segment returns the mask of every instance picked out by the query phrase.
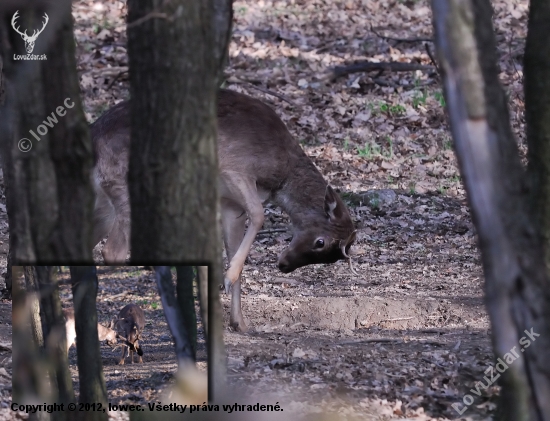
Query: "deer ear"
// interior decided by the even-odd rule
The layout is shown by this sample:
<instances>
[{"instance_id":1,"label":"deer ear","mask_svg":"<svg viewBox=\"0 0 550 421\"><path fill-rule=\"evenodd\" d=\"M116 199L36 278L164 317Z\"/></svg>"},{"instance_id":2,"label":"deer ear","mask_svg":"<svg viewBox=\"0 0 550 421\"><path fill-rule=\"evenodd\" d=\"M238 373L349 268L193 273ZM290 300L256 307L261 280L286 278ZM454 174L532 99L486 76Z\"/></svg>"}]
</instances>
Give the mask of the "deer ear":
<instances>
[{"instance_id":1,"label":"deer ear","mask_svg":"<svg viewBox=\"0 0 550 421\"><path fill-rule=\"evenodd\" d=\"M327 216L330 220L337 220L343 216L341 206L337 198L337 193L328 184L327 186L325 196L324 209Z\"/></svg>"}]
</instances>

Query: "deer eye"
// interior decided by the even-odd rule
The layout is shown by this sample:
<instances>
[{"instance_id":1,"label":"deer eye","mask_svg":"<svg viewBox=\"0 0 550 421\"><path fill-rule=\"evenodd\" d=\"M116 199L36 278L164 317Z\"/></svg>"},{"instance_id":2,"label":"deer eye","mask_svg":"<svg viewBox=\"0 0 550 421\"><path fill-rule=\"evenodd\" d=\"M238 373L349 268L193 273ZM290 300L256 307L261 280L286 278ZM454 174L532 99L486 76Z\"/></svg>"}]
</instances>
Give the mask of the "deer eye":
<instances>
[{"instance_id":1,"label":"deer eye","mask_svg":"<svg viewBox=\"0 0 550 421\"><path fill-rule=\"evenodd\" d=\"M314 249L316 249L323 248L325 243L324 240L325 239L319 238L315 241L314 245Z\"/></svg>"}]
</instances>

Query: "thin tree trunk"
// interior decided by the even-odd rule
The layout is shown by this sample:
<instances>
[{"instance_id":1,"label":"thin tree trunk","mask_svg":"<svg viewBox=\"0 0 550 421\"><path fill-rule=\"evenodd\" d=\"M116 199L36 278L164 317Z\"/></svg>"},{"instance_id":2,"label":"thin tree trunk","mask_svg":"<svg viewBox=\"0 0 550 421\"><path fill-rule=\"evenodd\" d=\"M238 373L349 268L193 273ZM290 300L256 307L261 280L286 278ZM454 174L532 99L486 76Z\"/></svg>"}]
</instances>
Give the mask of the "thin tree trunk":
<instances>
[{"instance_id":1,"label":"thin tree trunk","mask_svg":"<svg viewBox=\"0 0 550 421\"><path fill-rule=\"evenodd\" d=\"M71 376L68 365L67 349L65 327L59 295L59 290L57 282L53 279L54 275L52 266L37 266L36 271L40 292L41 290L41 312L43 323L43 330L46 346L46 354L52 367L51 374L52 378L52 389L58 392L58 397L54 400L58 403L68 404L74 402L74 395ZM60 421L74 418L69 411L63 411L56 415ZM54 381L57 387L53 387Z\"/></svg>"},{"instance_id":2,"label":"thin tree trunk","mask_svg":"<svg viewBox=\"0 0 550 421\"><path fill-rule=\"evenodd\" d=\"M525 110L528 151L528 170L531 190L530 201L536 225L542 237L547 271L550 267L550 42L550 3L546 0L531 0L530 5L528 30L524 58L524 68Z\"/></svg>"},{"instance_id":3,"label":"thin tree trunk","mask_svg":"<svg viewBox=\"0 0 550 421\"><path fill-rule=\"evenodd\" d=\"M492 328L492 337L495 357L508 362L506 371L500 377L502 389L499 410L500 420L550 420L550 366L548 366L547 351L550 347L550 285L546 275L541 243L529 211L526 180L510 125L505 95L499 83L491 5L488 0L469 2L457 0L433 0L435 35L443 76L446 99L457 156L479 240L485 277L486 300ZM475 400L471 397L462 401L467 405ZM452 406L461 411L468 407ZM518 357L513 356L514 349Z\"/></svg>"},{"instance_id":4,"label":"thin tree trunk","mask_svg":"<svg viewBox=\"0 0 550 421\"><path fill-rule=\"evenodd\" d=\"M79 403L102 404L103 408L107 408L107 392L103 374L97 326L97 319L96 300L98 285L98 280L95 266L70 266L75 318L75 327L77 338L77 352L80 392ZM79 413L80 419L88 421L104 421L108 419L107 412L89 411Z\"/></svg>"},{"instance_id":5,"label":"thin tree trunk","mask_svg":"<svg viewBox=\"0 0 550 421\"><path fill-rule=\"evenodd\" d=\"M44 341L39 300L39 289L36 270L36 267L32 266L24 266L25 284L25 288L27 292L27 299L31 314L31 330L34 341L39 349L44 347Z\"/></svg>"},{"instance_id":6,"label":"thin tree trunk","mask_svg":"<svg viewBox=\"0 0 550 421\"><path fill-rule=\"evenodd\" d=\"M192 345L189 338L189 333L186 328L186 324L181 310L179 306L179 299L176 299L176 292L173 283L170 267L166 266L155 266L155 276L160 297L162 302L163 308L167 323L174 338L176 355L179 367L189 365L189 361L195 361L193 353Z\"/></svg>"},{"instance_id":7,"label":"thin tree trunk","mask_svg":"<svg viewBox=\"0 0 550 421\"><path fill-rule=\"evenodd\" d=\"M208 266L196 266L197 273L197 282L199 294L200 309L203 328L207 342L208 342L208 307Z\"/></svg>"},{"instance_id":8,"label":"thin tree trunk","mask_svg":"<svg viewBox=\"0 0 550 421\"><path fill-rule=\"evenodd\" d=\"M214 42L215 46L214 51L215 62L217 65L216 86L220 86L224 82L223 72L228 60L228 47L231 37L231 33L233 17L233 9L232 0L213 0L213 18Z\"/></svg>"},{"instance_id":9,"label":"thin tree trunk","mask_svg":"<svg viewBox=\"0 0 550 421\"><path fill-rule=\"evenodd\" d=\"M193 361L196 361L197 341L197 322L195 308L195 303L193 291L193 282L195 277L194 272L194 268L191 266L176 266L177 278L176 286L177 296L177 300L180 312L181 312L185 329L191 348L191 356Z\"/></svg>"}]
</instances>

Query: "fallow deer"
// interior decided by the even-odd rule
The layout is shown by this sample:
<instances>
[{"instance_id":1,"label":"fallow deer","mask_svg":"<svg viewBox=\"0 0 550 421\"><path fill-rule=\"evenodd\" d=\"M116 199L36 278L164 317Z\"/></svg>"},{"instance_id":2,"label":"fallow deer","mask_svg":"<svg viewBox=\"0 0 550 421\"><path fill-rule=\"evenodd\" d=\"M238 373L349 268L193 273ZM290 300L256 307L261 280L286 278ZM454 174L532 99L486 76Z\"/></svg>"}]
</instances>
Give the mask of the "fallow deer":
<instances>
[{"instance_id":1,"label":"fallow deer","mask_svg":"<svg viewBox=\"0 0 550 421\"><path fill-rule=\"evenodd\" d=\"M131 359L132 365L134 361L134 352L137 352L139 359L139 363L143 362L142 358L143 352L139 344L139 341L145 325L145 318L143 310L137 304L127 304L119 313L117 319L110 324L117 333L119 338L123 340L122 345L122 354L119 363L120 365L124 365L127 348Z\"/></svg>"},{"instance_id":2,"label":"fallow deer","mask_svg":"<svg viewBox=\"0 0 550 421\"><path fill-rule=\"evenodd\" d=\"M67 353L69 353L69 350L72 345L76 345L76 335L74 313L74 309L70 308L68 309L64 309L63 312L65 320L65 324L67 344ZM110 346L114 346L117 342L117 332L108 327L106 327L98 323L97 327L98 331L98 336L100 341L106 341Z\"/></svg>"},{"instance_id":3,"label":"fallow deer","mask_svg":"<svg viewBox=\"0 0 550 421\"><path fill-rule=\"evenodd\" d=\"M350 259L348 253L356 234L349 212L338 194L331 188L274 111L261 101L233 91L221 89L218 95L217 115L218 123L219 187L224 241L229 264L224 281L226 291L232 293L230 323L235 330L242 331L248 330L241 311L240 294L240 278L246 258L253 242L264 221L263 201L270 201L281 207L290 217L293 225L293 238L278 260L279 269L285 274L305 265L317 263L333 263L340 259ZM90 126L97 160L93 172L93 181L97 196L94 214L95 225L94 244L109 235L102 252L106 263L124 263L128 252L130 231L130 214L127 179L130 139L129 102L123 102L114 106ZM246 213L250 220L245 234Z\"/></svg>"}]
</instances>

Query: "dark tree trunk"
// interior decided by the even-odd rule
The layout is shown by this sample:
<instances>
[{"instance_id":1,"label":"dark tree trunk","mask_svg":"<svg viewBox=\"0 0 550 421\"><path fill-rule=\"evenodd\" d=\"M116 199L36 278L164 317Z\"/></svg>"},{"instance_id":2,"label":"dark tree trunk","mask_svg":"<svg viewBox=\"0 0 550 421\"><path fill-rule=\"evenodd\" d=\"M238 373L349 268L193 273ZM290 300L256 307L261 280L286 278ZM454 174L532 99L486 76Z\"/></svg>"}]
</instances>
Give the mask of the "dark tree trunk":
<instances>
[{"instance_id":1,"label":"dark tree trunk","mask_svg":"<svg viewBox=\"0 0 550 421\"><path fill-rule=\"evenodd\" d=\"M143 261L172 263L184 260L211 260L213 256L219 256L219 240L216 216L218 210L217 199L216 111L216 67L211 52L214 46L213 34L210 29L211 5L209 1L169 1L128 1L128 47L129 53L132 124L131 133L132 137L129 172L129 180L132 215L131 254L133 262ZM154 10L171 18L144 18Z\"/></svg>"},{"instance_id":2,"label":"dark tree trunk","mask_svg":"<svg viewBox=\"0 0 550 421\"><path fill-rule=\"evenodd\" d=\"M52 388L58 392L58 397L55 401L66 405L74 401L74 396L71 375L68 364L65 327L59 295L58 283L53 279L53 266L37 266L36 271L39 288L41 295L40 303L42 324L46 347L46 356L49 360L52 367L51 374ZM71 419L71 412L66 411L58 414L59 421Z\"/></svg>"},{"instance_id":3,"label":"dark tree trunk","mask_svg":"<svg viewBox=\"0 0 550 421\"><path fill-rule=\"evenodd\" d=\"M100 403L105 409L107 405L107 391L103 375L97 325L96 299L98 286L97 272L95 266L71 266L70 269L74 307L75 321L75 327L77 338L77 354L80 390L79 403ZM81 420L108 420L107 413L95 411L79 412Z\"/></svg>"},{"instance_id":4,"label":"dark tree trunk","mask_svg":"<svg viewBox=\"0 0 550 421\"><path fill-rule=\"evenodd\" d=\"M231 37L231 33L233 17L233 13L232 0L213 0L213 24L215 49L214 47L215 62L218 72L216 77L217 81L216 85L220 86L224 80L223 76L223 72L228 60L228 47Z\"/></svg>"},{"instance_id":5,"label":"dark tree trunk","mask_svg":"<svg viewBox=\"0 0 550 421\"><path fill-rule=\"evenodd\" d=\"M177 276L177 281L176 286L178 306L182 315L185 330L187 334L191 349L191 357L193 361L196 361L197 342L197 321L195 309L195 301L193 293L194 269L192 266L176 266Z\"/></svg>"},{"instance_id":6,"label":"dark tree trunk","mask_svg":"<svg viewBox=\"0 0 550 421\"><path fill-rule=\"evenodd\" d=\"M524 57L524 71L525 109L528 149L528 171L531 184L530 202L535 222L542 237L547 271L550 267L550 42L550 3L546 0L531 0L530 4L528 32Z\"/></svg>"},{"instance_id":7,"label":"dark tree trunk","mask_svg":"<svg viewBox=\"0 0 550 421\"><path fill-rule=\"evenodd\" d=\"M155 266L155 276L159 293L167 323L174 338L176 355L179 366L186 365L195 361L194 354L187 325L180 305L182 300L176 297L176 292L173 282L170 267L166 266ZM194 304L192 300L191 303L184 303L183 306L191 304L194 313ZM177 280L179 285L180 279ZM192 285L192 277L191 279L191 287Z\"/></svg>"},{"instance_id":8,"label":"dark tree trunk","mask_svg":"<svg viewBox=\"0 0 550 421\"><path fill-rule=\"evenodd\" d=\"M221 65L221 57L211 53L216 47L214 24L214 0L193 1L129 0L128 5L128 47L130 72L131 112L132 116L129 181L132 222L131 239L131 256L133 262L146 261L161 264L188 261L203 261L213 263L211 276L219 284L222 278L217 180L216 105L217 81ZM215 379L213 396L220 396L225 383L225 363L217 367L217 361L209 367ZM211 294L211 299L216 299L218 294Z\"/></svg>"},{"instance_id":9,"label":"dark tree trunk","mask_svg":"<svg viewBox=\"0 0 550 421\"><path fill-rule=\"evenodd\" d=\"M1 112L0 134L4 161L4 176L9 188L7 194L7 206L10 225L10 245L14 264L58 261L71 262L91 261L91 218L93 195L89 175L93 163L87 123L80 105L70 2L60 0L50 10L40 6L43 2L35 2L34 7L20 10L22 24L32 17L38 22L46 12L51 16L48 28L49 36L39 37L33 53L38 54L47 53L47 60L26 62L11 65L8 79L6 103ZM17 49L12 52L21 53L22 41L14 31L10 31L11 39L9 44ZM47 49L45 44L53 33L52 48ZM48 131L43 135L39 135L39 125ZM47 117L51 118L49 127L43 124ZM5 23L13 12L2 17ZM11 50L3 44L2 53ZM31 130L38 136L39 141L31 134ZM58 113L59 106L65 108Z\"/></svg>"},{"instance_id":10,"label":"dark tree trunk","mask_svg":"<svg viewBox=\"0 0 550 421\"><path fill-rule=\"evenodd\" d=\"M6 287L4 291L1 291L4 298L11 299L12 281L11 250L8 250L7 261L7 268L5 278L5 283ZM4 72L3 59L2 48L0 47L0 121L2 118L1 114L4 106L5 100L5 79ZM3 155L4 154L0 154L0 164L4 169ZM0 29L0 45L4 37L2 34L2 29ZM7 190L7 183L4 177L4 189ZM6 196L8 194L5 192Z\"/></svg>"},{"instance_id":11,"label":"dark tree trunk","mask_svg":"<svg viewBox=\"0 0 550 421\"><path fill-rule=\"evenodd\" d=\"M492 338L495 356L510 362L499 380L502 388L499 410L499 420L550 420L550 368L547 357L550 346L550 286L546 274L541 242L530 211L526 176L521 164L517 146L511 131L505 94L499 83L495 39L491 21L492 11L489 0L466 2L458 0L433 0L435 35L443 75L446 98L457 155L479 239L485 277L486 301L492 328ZM464 403L472 404L474 400L471 395ZM452 405L456 409L462 411L468 407ZM518 355L517 359L512 356L513 349Z\"/></svg>"}]
</instances>

